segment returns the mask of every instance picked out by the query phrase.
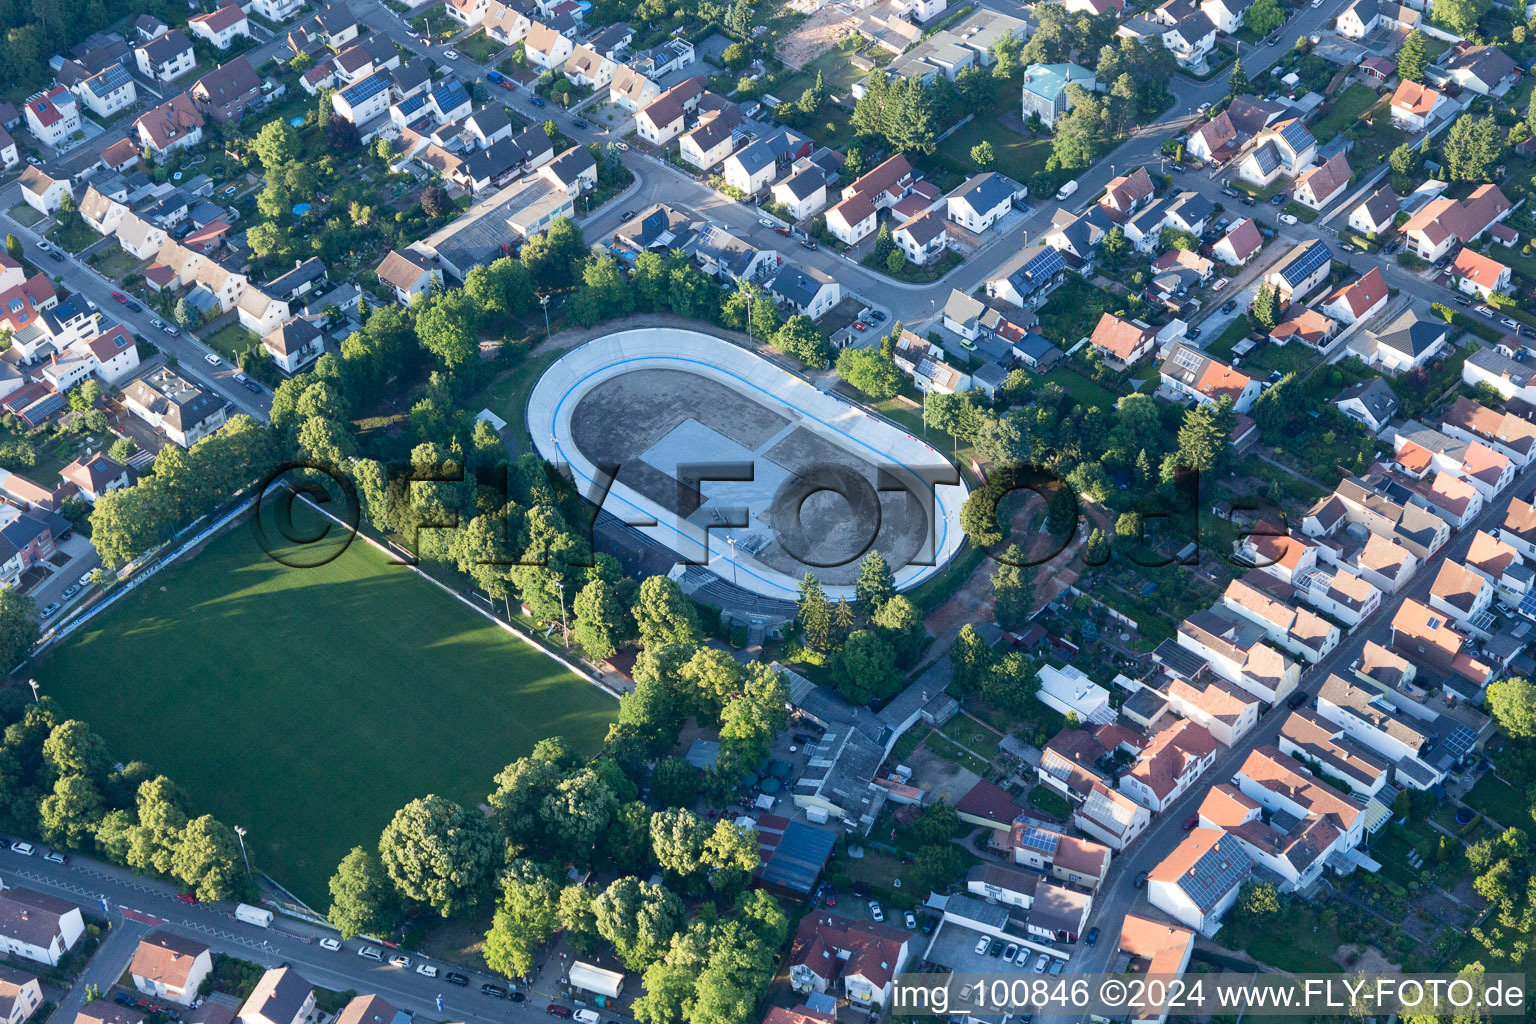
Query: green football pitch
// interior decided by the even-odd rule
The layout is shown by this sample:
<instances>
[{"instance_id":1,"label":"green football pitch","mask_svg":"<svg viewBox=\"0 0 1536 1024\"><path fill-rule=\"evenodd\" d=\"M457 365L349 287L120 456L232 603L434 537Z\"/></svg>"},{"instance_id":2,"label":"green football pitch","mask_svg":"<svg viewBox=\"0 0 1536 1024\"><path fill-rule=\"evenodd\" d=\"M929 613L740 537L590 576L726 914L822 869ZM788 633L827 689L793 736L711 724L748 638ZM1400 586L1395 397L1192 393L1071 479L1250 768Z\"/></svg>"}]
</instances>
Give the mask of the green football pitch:
<instances>
[{"instance_id":1,"label":"green football pitch","mask_svg":"<svg viewBox=\"0 0 1536 1024\"><path fill-rule=\"evenodd\" d=\"M43 657L36 674L44 692L102 733L116 759L145 761L186 788L195 813L212 813L230 825L245 825L252 862L322 912L328 905L327 880L341 857L354 845L372 846L396 809L415 797L437 792L469 806L483 803L498 771L546 736L563 735L580 751L594 752L617 713L618 702L359 540L322 568L287 568L264 555L248 522L219 534L201 553L157 575Z\"/></svg>"}]
</instances>

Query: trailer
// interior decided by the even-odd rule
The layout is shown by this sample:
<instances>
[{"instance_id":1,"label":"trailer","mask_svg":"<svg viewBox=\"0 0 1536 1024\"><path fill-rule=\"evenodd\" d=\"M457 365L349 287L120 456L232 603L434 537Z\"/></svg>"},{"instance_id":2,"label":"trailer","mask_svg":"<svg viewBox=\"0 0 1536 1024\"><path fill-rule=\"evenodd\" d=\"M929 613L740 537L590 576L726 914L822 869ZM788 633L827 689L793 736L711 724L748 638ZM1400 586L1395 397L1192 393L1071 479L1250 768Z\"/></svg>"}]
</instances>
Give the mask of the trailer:
<instances>
[{"instance_id":1,"label":"trailer","mask_svg":"<svg viewBox=\"0 0 1536 1024\"><path fill-rule=\"evenodd\" d=\"M569 983L571 987L609 998L617 998L622 990L624 977L622 973L605 969L576 960L571 965L569 972Z\"/></svg>"},{"instance_id":2,"label":"trailer","mask_svg":"<svg viewBox=\"0 0 1536 1024\"><path fill-rule=\"evenodd\" d=\"M269 910L242 903L238 903L235 912L235 916L237 920L265 928L270 927L274 917L273 913Z\"/></svg>"}]
</instances>

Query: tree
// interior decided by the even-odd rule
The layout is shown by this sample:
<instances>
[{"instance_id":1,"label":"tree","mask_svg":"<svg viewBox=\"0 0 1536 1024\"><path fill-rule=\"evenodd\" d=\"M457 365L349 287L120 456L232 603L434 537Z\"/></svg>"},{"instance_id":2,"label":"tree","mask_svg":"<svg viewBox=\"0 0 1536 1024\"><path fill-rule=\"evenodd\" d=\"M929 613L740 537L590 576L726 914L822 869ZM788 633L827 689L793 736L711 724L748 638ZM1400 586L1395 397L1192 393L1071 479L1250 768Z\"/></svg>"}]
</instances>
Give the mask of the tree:
<instances>
[{"instance_id":1,"label":"tree","mask_svg":"<svg viewBox=\"0 0 1536 1024\"><path fill-rule=\"evenodd\" d=\"M682 758L672 757L660 761L652 772L650 785L653 799L662 807L685 807L690 806L697 795L701 777L698 769Z\"/></svg>"},{"instance_id":2,"label":"tree","mask_svg":"<svg viewBox=\"0 0 1536 1024\"><path fill-rule=\"evenodd\" d=\"M1413 29L1405 38L1396 55L1398 74L1402 80L1423 83L1428 65L1428 51L1427 38L1421 30Z\"/></svg>"},{"instance_id":3,"label":"tree","mask_svg":"<svg viewBox=\"0 0 1536 1024\"><path fill-rule=\"evenodd\" d=\"M104 780L111 770L112 760L104 742L84 721L71 719L60 723L50 731L42 746L43 762L58 776L79 775L95 780Z\"/></svg>"},{"instance_id":4,"label":"tree","mask_svg":"<svg viewBox=\"0 0 1536 1024\"><path fill-rule=\"evenodd\" d=\"M572 606L576 621L572 631L575 638L589 657L600 660L612 657L624 635L627 617L616 586L600 578L589 583L578 592Z\"/></svg>"},{"instance_id":5,"label":"tree","mask_svg":"<svg viewBox=\"0 0 1536 1024\"><path fill-rule=\"evenodd\" d=\"M992 580L994 599L994 615L999 625L1010 630L1020 628L1027 622L1033 601L1032 568L1024 568L1025 556L1017 544L1012 544L1004 551Z\"/></svg>"},{"instance_id":6,"label":"tree","mask_svg":"<svg viewBox=\"0 0 1536 1024\"><path fill-rule=\"evenodd\" d=\"M633 297L616 260L610 255L604 255L588 262L582 273L583 285L571 302L572 316L583 326L591 326L604 320L620 317L628 313L633 306Z\"/></svg>"},{"instance_id":7,"label":"tree","mask_svg":"<svg viewBox=\"0 0 1536 1024\"><path fill-rule=\"evenodd\" d=\"M1053 537L1068 537L1074 531L1079 512L1077 497L1072 488L1064 483L1059 483L1053 487L1047 500L1047 510L1046 527Z\"/></svg>"},{"instance_id":8,"label":"tree","mask_svg":"<svg viewBox=\"0 0 1536 1024\"><path fill-rule=\"evenodd\" d=\"M193 891L203 901L218 901L233 898L245 883L243 861L237 838L233 830L210 815L204 815L189 822L172 857L171 869L173 874Z\"/></svg>"},{"instance_id":9,"label":"tree","mask_svg":"<svg viewBox=\"0 0 1536 1024\"><path fill-rule=\"evenodd\" d=\"M173 317L177 324L186 330L193 330L202 323L202 315L200 310L189 302L186 297L179 298L174 306Z\"/></svg>"},{"instance_id":10,"label":"tree","mask_svg":"<svg viewBox=\"0 0 1536 1024\"><path fill-rule=\"evenodd\" d=\"M1002 539L1002 535L996 512L999 495L994 489L982 487L972 491L962 504L960 520L961 528L973 545L982 548L989 547Z\"/></svg>"},{"instance_id":11,"label":"tree","mask_svg":"<svg viewBox=\"0 0 1536 1024\"><path fill-rule=\"evenodd\" d=\"M1239 893L1236 908L1241 916L1251 922L1278 914L1281 908L1278 889L1273 883L1265 881L1244 883Z\"/></svg>"},{"instance_id":12,"label":"tree","mask_svg":"<svg viewBox=\"0 0 1536 1024\"><path fill-rule=\"evenodd\" d=\"M896 670L894 650L886 640L876 632L860 629L849 635L842 651L838 652L834 662L838 674L837 693L850 703L860 705L887 695L899 686L902 679Z\"/></svg>"},{"instance_id":13,"label":"tree","mask_svg":"<svg viewBox=\"0 0 1536 1024\"><path fill-rule=\"evenodd\" d=\"M576 864L588 863L598 838L608 826L617 810L618 802L610 786L594 768L587 767L564 779L543 799L540 815L548 845Z\"/></svg>"},{"instance_id":14,"label":"tree","mask_svg":"<svg viewBox=\"0 0 1536 1024\"><path fill-rule=\"evenodd\" d=\"M0 588L0 665L7 669L18 665L38 639L40 632L35 601L29 596L20 592L15 587Z\"/></svg>"},{"instance_id":15,"label":"tree","mask_svg":"<svg viewBox=\"0 0 1536 1024\"><path fill-rule=\"evenodd\" d=\"M531 861L521 859L512 861L503 873L501 894L484 946L483 955L491 968L512 979L532 973L536 962L535 951L551 938L559 922L561 888L540 866Z\"/></svg>"},{"instance_id":16,"label":"tree","mask_svg":"<svg viewBox=\"0 0 1536 1024\"><path fill-rule=\"evenodd\" d=\"M866 615L872 615L895 594L894 577L890 568L879 551L873 550L861 560L858 578L855 583L855 593L857 602Z\"/></svg>"},{"instance_id":17,"label":"tree","mask_svg":"<svg viewBox=\"0 0 1536 1024\"><path fill-rule=\"evenodd\" d=\"M659 865L679 878L687 878L698 870L703 860L705 844L709 835L709 826L697 815L685 808L674 808L653 814L650 825L653 852Z\"/></svg>"},{"instance_id":18,"label":"tree","mask_svg":"<svg viewBox=\"0 0 1536 1024\"><path fill-rule=\"evenodd\" d=\"M22 244L14 234L7 233L5 240L5 246L7 255L12 259L18 262L22 260L24 254Z\"/></svg>"},{"instance_id":19,"label":"tree","mask_svg":"<svg viewBox=\"0 0 1536 1024\"><path fill-rule=\"evenodd\" d=\"M1490 711L1498 723L1509 736L1521 739L1536 739L1536 686L1523 677L1513 677L1490 684L1487 688L1486 701Z\"/></svg>"},{"instance_id":20,"label":"tree","mask_svg":"<svg viewBox=\"0 0 1536 1024\"><path fill-rule=\"evenodd\" d=\"M1463 36L1472 34L1491 6L1491 0L1434 0L1432 7L1432 19Z\"/></svg>"},{"instance_id":21,"label":"tree","mask_svg":"<svg viewBox=\"0 0 1536 1024\"><path fill-rule=\"evenodd\" d=\"M648 577L641 583L632 609L641 643L648 648L666 643L695 645L702 641L702 632L692 603L675 581L661 576Z\"/></svg>"},{"instance_id":22,"label":"tree","mask_svg":"<svg viewBox=\"0 0 1536 1024\"><path fill-rule=\"evenodd\" d=\"M892 359L887 358L876 348L845 348L837 356L836 368L839 375L850 384L871 398L878 399L890 398L899 393L903 379L903 375Z\"/></svg>"},{"instance_id":23,"label":"tree","mask_svg":"<svg viewBox=\"0 0 1536 1024\"><path fill-rule=\"evenodd\" d=\"M57 779L50 794L41 801L38 809L39 823L43 837L53 844L77 849L83 847L94 834L106 808L98 787L85 775L64 775Z\"/></svg>"},{"instance_id":24,"label":"tree","mask_svg":"<svg viewBox=\"0 0 1536 1024\"><path fill-rule=\"evenodd\" d=\"M1221 402L1201 404L1187 411L1178 434L1178 447L1175 453L1178 466L1202 472L1213 470L1222 464L1230 448L1231 433L1235 425L1235 415L1232 410L1230 399L1223 398Z\"/></svg>"},{"instance_id":25,"label":"tree","mask_svg":"<svg viewBox=\"0 0 1536 1024\"><path fill-rule=\"evenodd\" d=\"M1283 312L1277 290L1268 283L1260 286L1253 301L1250 315L1256 325L1266 331L1272 330L1279 322Z\"/></svg>"},{"instance_id":26,"label":"tree","mask_svg":"<svg viewBox=\"0 0 1536 1024\"><path fill-rule=\"evenodd\" d=\"M800 360L806 367L822 370L828 366L831 354L831 346L809 317L802 314L797 314L789 319L774 336L773 346Z\"/></svg>"},{"instance_id":27,"label":"tree","mask_svg":"<svg viewBox=\"0 0 1536 1024\"><path fill-rule=\"evenodd\" d=\"M1390 153L1389 162L1392 172L1397 175L1406 177L1414 172L1418 165L1417 152L1405 141L1399 145Z\"/></svg>"},{"instance_id":28,"label":"tree","mask_svg":"<svg viewBox=\"0 0 1536 1024\"><path fill-rule=\"evenodd\" d=\"M758 865L760 857L760 846L755 829L742 827L727 818L717 820L705 846L703 861L709 872L709 884L717 893L732 894L744 888Z\"/></svg>"},{"instance_id":29,"label":"tree","mask_svg":"<svg viewBox=\"0 0 1536 1024\"><path fill-rule=\"evenodd\" d=\"M358 128L349 120L334 114L328 122L325 133L326 148L334 153L351 155L361 147L361 138Z\"/></svg>"},{"instance_id":30,"label":"tree","mask_svg":"<svg viewBox=\"0 0 1536 1024\"><path fill-rule=\"evenodd\" d=\"M907 258L902 250L894 249L886 256L885 266L888 273L893 276L898 276L904 272L908 264Z\"/></svg>"},{"instance_id":31,"label":"tree","mask_svg":"<svg viewBox=\"0 0 1536 1024\"><path fill-rule=\"evenodd\" d=\"M378 933L393 924L398 912L395 892L382 862L378 856L359 846L353 848L341 861L329 882L331 901L328 918L346 940L364 933Z\"/></svg>"},{"instance_id":32,"label":"tree","mask_svg":"<svg viewBox=\"0 0 1536 1024\"><path fill-rule=\"evenodd\" d=\"M422 211L429 218L435 220L444 216L452 207L445 191L439 186L435 184L429 184L423 189L419 200Z\"/></svg>"},{"instance_id":33,"label":"tree","mask_svg":"<svg viewBox=\"0 0 1536 1024\"><path fill-rule=\"evenodd\" d=\"M379 851L382 862L397 890L407 899L427 905L445 918L474 907L482 898L495 865L496 851L489 823L477 810L468 810L443 797L429 795L406 804L381 834Z\"/></svg>"},{"instance_id":34,"label":"tree","mask_svg":"<svg viewBox=\"0 0 1536 1024\"><path fill-rule=\"evenodd\" d=\"M1106 113L1103 99L1073 83L1065 87L1070 110L1055 122L1055 135L1047 170L1073 172L1087 168L1093 161L1106 134Z\"/></svg>"},{"instance_id":35,"label":"tree","mask_svg":"<svg viewBox=\"0 0 1536 1024\"><path fill-rule=\"evenodd\" d=\"M1248 78L1243 69L1241 59L1236 59L1229 76L1229 95L1235 96L1247 94L1250 87Z\"/></svg>"},{"instance_id":36,"label":"tree","mask_svg":"<svg viewBox=\"0 0 1536 1024\"><path fill-rule=\"evenodd\" d=\"M971 148L970 153L971 160L979 169L986 170L991 168L995 162L996 158L995 150L991 142L986 139Z\"/></svg>"},{"instance_id":37,"label":"tree","mask_svg":"<svg viewBox=\"0 0 1536 1024\"><path fill-rule=\"evenodd\" d=\"M832 611L824 591L815 575L807 570L802 578L799 589L796 621L802 641L811 650L825 654L832 648Z\"/></svg>"},{"instance_id":38,"label":"tree","mask_svg":"<svg viewBox=\"0 0 1536 1024\"><path fill-rule=\"evenodd\" d=\"M1503 133L1494 115L1477 118L1465 113L1452 124L1442 145L1442 156L1453 180L1466 181L1486 181L1491 175L1491 171L1502 155L1503 145Z\"/></svg>"},{"instance_id":39,"label":"tree","mask_svg":"<svg viewBox=\"0 0 1536 1024\"><path fill-rule=\"evenodd\" d=\"M263 126L253 143L253 148L269 180L281 176L285 169L298 157L299 149L297 133L285 119L279 118Z\"/></svg>"},{"instance_id":40,"label":"tree","mask_svg":"<svg viewBox=\"0 0 1536 1024\"><path fill-rule=\"evenodd\" d=\"M666 888L629 876L618 879L592 901L592 912L597 933L614 946L620 960L631 970L644 970L664 954L671 939L685 921L683 902Z\"/></svg>"},{"instance_id":41,"label":"tree","mask_svg":"<svg viewBox=\"0 0 1536 1024\"><path fill-rule=\"evenodd\" d=\"M1283 25L1286 15L1278 0L1257 0L1250 6L1243 23L1258 36L1263 37Z\"/></svg>"}]
</instances>

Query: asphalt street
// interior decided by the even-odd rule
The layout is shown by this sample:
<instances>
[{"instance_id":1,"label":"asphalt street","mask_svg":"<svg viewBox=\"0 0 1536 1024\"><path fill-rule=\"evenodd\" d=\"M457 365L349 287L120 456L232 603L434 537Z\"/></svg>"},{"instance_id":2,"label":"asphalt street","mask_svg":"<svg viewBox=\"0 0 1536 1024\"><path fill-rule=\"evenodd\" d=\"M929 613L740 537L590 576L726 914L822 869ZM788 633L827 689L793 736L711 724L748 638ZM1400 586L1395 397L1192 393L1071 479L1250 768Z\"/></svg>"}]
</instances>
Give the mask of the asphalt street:
<instances>
[{"instance_id":1,"label":"asphalt street","mask_svg":"<svg viewBox=\"0 0 1536 1024\"><path fill-rule=\"evenodd\" d=\"M508 1014L540 1013L552 999L536 985L525 1004L516 1004L480 994L480 985L491 980L506 988L507 979L412 955L412 968L403 969L361 958L356 952L365 942L349 940L338 953L322 948L316 939L337 936L333 931L277 915L270 929L234 920L232 904L186 904L176 899L176 889L165 883L135 876L124 869L72 855L66 866L48 863L39 856L23 857L0 845L0 882L50 893L77 902L86 914L109 919L113 927L81 978L61 1003L57 1019L70 1022L84 1002L86 985L93 983L103 992L112 987L127 967L140 938L156 928L195 938L218 952L271 967L287 964L313 984L335 990L379 994L397 1008L431 1019L504 1024ZM416 973L415 965L424 962L469 976L469 986L459 987ZM440 1013L435 1000L441 995L443 1002Z\"/></svg>"}]
</instances>

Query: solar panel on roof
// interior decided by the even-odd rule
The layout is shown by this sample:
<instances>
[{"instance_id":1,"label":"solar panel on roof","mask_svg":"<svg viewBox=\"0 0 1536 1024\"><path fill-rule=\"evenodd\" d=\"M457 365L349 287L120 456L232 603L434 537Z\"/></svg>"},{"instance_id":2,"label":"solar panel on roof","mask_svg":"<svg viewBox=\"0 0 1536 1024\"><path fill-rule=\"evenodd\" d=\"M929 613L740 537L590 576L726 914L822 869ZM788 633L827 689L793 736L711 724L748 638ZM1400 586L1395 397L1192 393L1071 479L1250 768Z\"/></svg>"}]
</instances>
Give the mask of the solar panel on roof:
<instances>
[{"instance_id":1,"label":"solar panel on roof","mask_svg":"<svg viewBox=\"0 0 1536 1024\"><path fill-rule=\"evenodd\" d=\"M1176 366L1194 372L1198 371L1203 363L1204 357L1201 353L1188 348L1180 347L1175 352L1172 360Z\"/></svg>"},{"instance_id":2,"label":"solar panel on roof","mask_svg":"<svg viewBox=\"0 0 1536 1024\"><path fill-rule=\"evenodd\" d=\"M1518 611L1529 618L1536 619L1536 592L1533 592L1522 599L1518 607Z\"/></svg>"},{"instance_id":3,"label":"solar panel on roof","mask_svg":"<svg viewBox=\"0 0 1536 1024\"><path fill-rule=\"evenodd\" d=\"M1459 759L1467 754L1472 748L1476 741L1476 733L1468 727L1458 724L1445 739L1444 744L1448 752L1454 757Z\"/></svg>"},{"instance_id":4,"label":"solar panel on roof","mask_svg":"<svg viewBox=\"0 0 1536 1024\"><path fill-rule=\"evenodd\" d=\"M1300 151L1313 141L1310 134L1301 121L1293 121L1280 131L1279 135L1293 150Z\"/></svg>"},{"instance_id":5,"label":"solar panel on roof","mask_svg":"<svg viewBox=\"0 0 1536 1024\"><path fill-rule=\"evenodd\" d=\"M1025 274L1032 277L1050 276L1062 271L1066 266L1065 259L1061 252L1053 248L1047 247L1026 263L1022 269Z\"/></svg>"},{"instance_id":6,"label":"solar panel on roof","mask_svg":"<svg viewBox=\"0 0 1536 1024\"><path fill-rule=\"evenodd\" d=\"M1020 839L1021 844L1028 848L1054 855L1056 851L1060 837L1056 834L1039 829L1034 826L1025 826Z\"/></svg>"},{"instance_id":7,"label":"solar panel on roof","mask_svg":"<svg viewBox=\"0 0 1536 1024\"><path fill-rule=\"evenodd\" d=\"M1283 277L1291 284L1304 280L1330 260L1331 255L1326 245L1320 242L1315 242L1297 256L1282 272Z\"/></svg>"},{"instance_id":8,"label":"solar panel on roof","mask_svg":"<svg viewBox=\"0 0 1536 1024\"><path fill-rule=\"evenodd\" d=\"M98 83L92 87L102 93L109 93L128 84L131 80L127 71L119 64L114 64L98 75Z\"/></svg>"},{"instance_id":9,"label":"solar panel on roof","mask_svg":"<svg viewBox=\"0 0 1536 1024\"><path fill-rule=\"evenodd\" d=\"M375 75L349 88L342 94L344 99L349 103L354 104L378 94L386 88L387 84L382 75Z\"/></svg>"},{"instance_id":10,"label":"solar panel on roof","mask_svg":"<svg viewBox=\"0 0 1536 1024\"><path fill-rule=\"evenodd\" d=\"M1180 888L1204 910L1208 910L1250 871L1252 862L1236 843L1219 843L1206 852L1188 873L1180 877Z\"/></svg>"}]
</instances>

